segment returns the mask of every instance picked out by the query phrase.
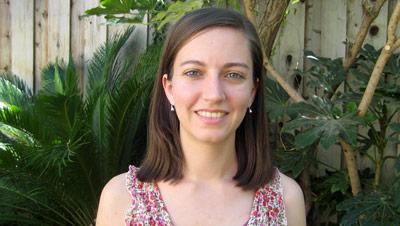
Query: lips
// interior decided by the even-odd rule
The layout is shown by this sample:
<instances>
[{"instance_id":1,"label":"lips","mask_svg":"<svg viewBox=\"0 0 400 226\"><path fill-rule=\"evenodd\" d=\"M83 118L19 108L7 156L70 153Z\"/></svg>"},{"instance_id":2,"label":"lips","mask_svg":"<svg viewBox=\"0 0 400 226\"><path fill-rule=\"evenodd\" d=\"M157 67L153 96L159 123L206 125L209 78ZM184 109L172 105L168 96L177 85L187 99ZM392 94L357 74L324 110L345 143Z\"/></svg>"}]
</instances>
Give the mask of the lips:
<instances>
[{"instance_id":1,"label":"lips","mask_svg":"<svg viewBox=\"0 0 400 226\"><path fill-rule=\"evenodd\" d=\"M199 110L201 111L197 111L196 113L201 116L206 118L215 119L221 118L226 115L227 115L227 112L221 111L211 111Z\"/></svg>"}]
</instances>

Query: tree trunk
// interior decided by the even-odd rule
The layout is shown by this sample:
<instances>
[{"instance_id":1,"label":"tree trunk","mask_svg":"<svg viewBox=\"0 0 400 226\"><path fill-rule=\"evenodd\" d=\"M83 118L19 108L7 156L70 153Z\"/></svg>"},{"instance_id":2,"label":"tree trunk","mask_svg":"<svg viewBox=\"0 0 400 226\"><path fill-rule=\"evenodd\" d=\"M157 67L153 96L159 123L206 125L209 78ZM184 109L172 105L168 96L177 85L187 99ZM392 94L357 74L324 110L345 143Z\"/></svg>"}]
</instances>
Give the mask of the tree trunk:
<instances>
[{"instance_id":1,"label":"tree trunk","mask_svg":"<svg viewBox=\"0 0 400 226\"><path fill-rule=\"evenodd\" d=\"M360 179L358 174L358 170L357 165L355 154L352 148L349 144L342 140L339 141L342 147L345 159L348 172L350 180L350 183L353 195L357 195L361 190L361 186Z\"/></svg>"},{"instance_id":2,"label":"tree trunk","mask_svg":"<svg viewBox=\"0 0 400 226\"><path fill-rule=\"evenodd\" d=\"M247 11L250 10L253 12L252 15L255 15L253 21L257 27L264 50L266 57L270 57L272 50L273 45L277 35L280 27L285 15L286 10L291 0L244 0L244 4L246 9L246 15L248 15Z\"/></svg>"}]
</instances>

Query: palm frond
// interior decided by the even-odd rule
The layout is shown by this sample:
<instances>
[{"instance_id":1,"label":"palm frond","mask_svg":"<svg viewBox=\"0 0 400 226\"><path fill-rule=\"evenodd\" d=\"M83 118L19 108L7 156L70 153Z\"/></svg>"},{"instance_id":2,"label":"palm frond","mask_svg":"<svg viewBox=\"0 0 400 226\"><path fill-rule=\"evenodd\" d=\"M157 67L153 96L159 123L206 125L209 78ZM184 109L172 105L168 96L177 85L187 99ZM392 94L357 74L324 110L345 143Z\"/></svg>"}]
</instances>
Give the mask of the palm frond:
<instances>
[{"instance_id":1,"label":"palm frond","mask_svg":"<svg viewBox=\"0 0 400 226\"><path fill-rule=\"evenodd\" d=\"M0 73L0 104L1 102L0 108L4 107L10 107L14 106L18 108L23 108L31 106L32 98L32 91L23 80L15 75L8 73Z\"/></svg>"},{"instance_id":2,"label":"palm frond","mask_svg":"<svg viewBox=\"0 0 400 226\"><path fill-rule=\"evenodd\" d=\"M124 73L121 72L120 64L118 60L118 55L123 47L126 43L129 37L133 31L135 27L130 27L122 34L117 34L108 41L95 52L88 66L88 77L87 90L94 90L98 87L101 87L105 85L107 89L112 89L119 80Z\"/></svg>"},{"instance_id":3,"label":"palm frond","mask_svg":"<svg viewBox=\"0 0 400 226\"><path fill-rule=\"evenodd\" d=\"M42 186L27 175L22 174L18 174L19 178L11 177L6 174L2 174L0 178L0 205L2 208L3 212L0 216L0 222L6 220L7 218L11 221L15 221L17 219L11 219L11 213L24 219L24 216L28 216L32 219L38 219L43 218L49 224L55 225L74 224L70 219L61 212L57 206L53 205L53 200L49 199L49 193L47 188ZM16 186L17 183L20 186ZM19 180L24 180L23 182Z\"/></svg>"}]
</instances>

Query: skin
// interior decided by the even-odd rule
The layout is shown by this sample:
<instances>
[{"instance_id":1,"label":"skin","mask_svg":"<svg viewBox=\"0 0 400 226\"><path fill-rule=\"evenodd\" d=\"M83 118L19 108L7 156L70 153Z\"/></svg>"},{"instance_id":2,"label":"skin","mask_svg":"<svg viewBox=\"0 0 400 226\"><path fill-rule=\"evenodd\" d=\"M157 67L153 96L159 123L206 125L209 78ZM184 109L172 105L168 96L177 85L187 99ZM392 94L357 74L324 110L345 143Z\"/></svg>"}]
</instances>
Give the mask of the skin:
<instances>
[{"instance_id":1,"label":"skin","mask_svg":"<svg viewBox=\"0 0 400 226\"><path fill-rule=\"evenodd\" d=\"M236 182L232 179L237 169L235 150L235 131L239 126L254 98L257 86L253 80L251 58L247 40L241 32L230 28L212 28L199 33L185 44L179 51L174 62L172 79L168 79L169 75L163 75L163 85L166 96L175 109L180 122L180 134L185 160L185 165L183 179L177 183L171 183L163 181L157 183L171 218L175 225L242 225L248 220L254 197L255 191L246 191L236 186ZM131 198L125 187L125 173L113 178L104 188L101 196L97 219L97 225L109 225L124 224L125 211L129 209ZM288 225L305 225L305 211L302 191L295 181L285 175L281 174Z\"/></svg>"}]
</instances>

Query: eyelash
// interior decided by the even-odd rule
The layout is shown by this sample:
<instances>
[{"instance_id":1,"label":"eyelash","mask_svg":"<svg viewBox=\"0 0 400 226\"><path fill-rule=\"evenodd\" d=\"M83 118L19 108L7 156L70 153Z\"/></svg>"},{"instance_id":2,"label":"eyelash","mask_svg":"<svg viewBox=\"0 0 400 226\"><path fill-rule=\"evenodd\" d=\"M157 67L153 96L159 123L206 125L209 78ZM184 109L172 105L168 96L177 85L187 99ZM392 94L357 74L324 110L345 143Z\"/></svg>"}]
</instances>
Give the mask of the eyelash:
<instances>
[{"instance_id":1,"label":"eyelash","mask_svg":"<svg viewBox=\"0 0 400 226\"><path fill-rule=\"evenodd\" d=\"M192 77L198 77L200 74L200 72L196 70L190 70L188 71L187 71L183 73L185 76Z\"/></svg>"},{"instance_id":2,"label":"eyelash","mask_svg":"<svg viewBox=\"0 0 400 226\"><path fill-rule=\"evenodd\" d=\"M244 78L243 75L242 75L239 73L233 72L229 72L228 74L227 72L227 76L228 78L237 79L243 79ZM233 75L234 75L234 77L230 76Z\"/></svg>"},{"instance_id":3,"label":"eyelash","mask_svg":"<svg viewBox=\"0 0 400 226\"><path fill-rule=\"evenodd\" d=\"M240 79L244 79L244 76L242 74L235 72L228 72L230 73L226 73L226 77L229 79L235 79L233 80ZM198 77L201 75L201 72L197 70L190 70L188 71L187 71L183 73L185 76L193 78Z\"/></svg>"}]
</instances>

